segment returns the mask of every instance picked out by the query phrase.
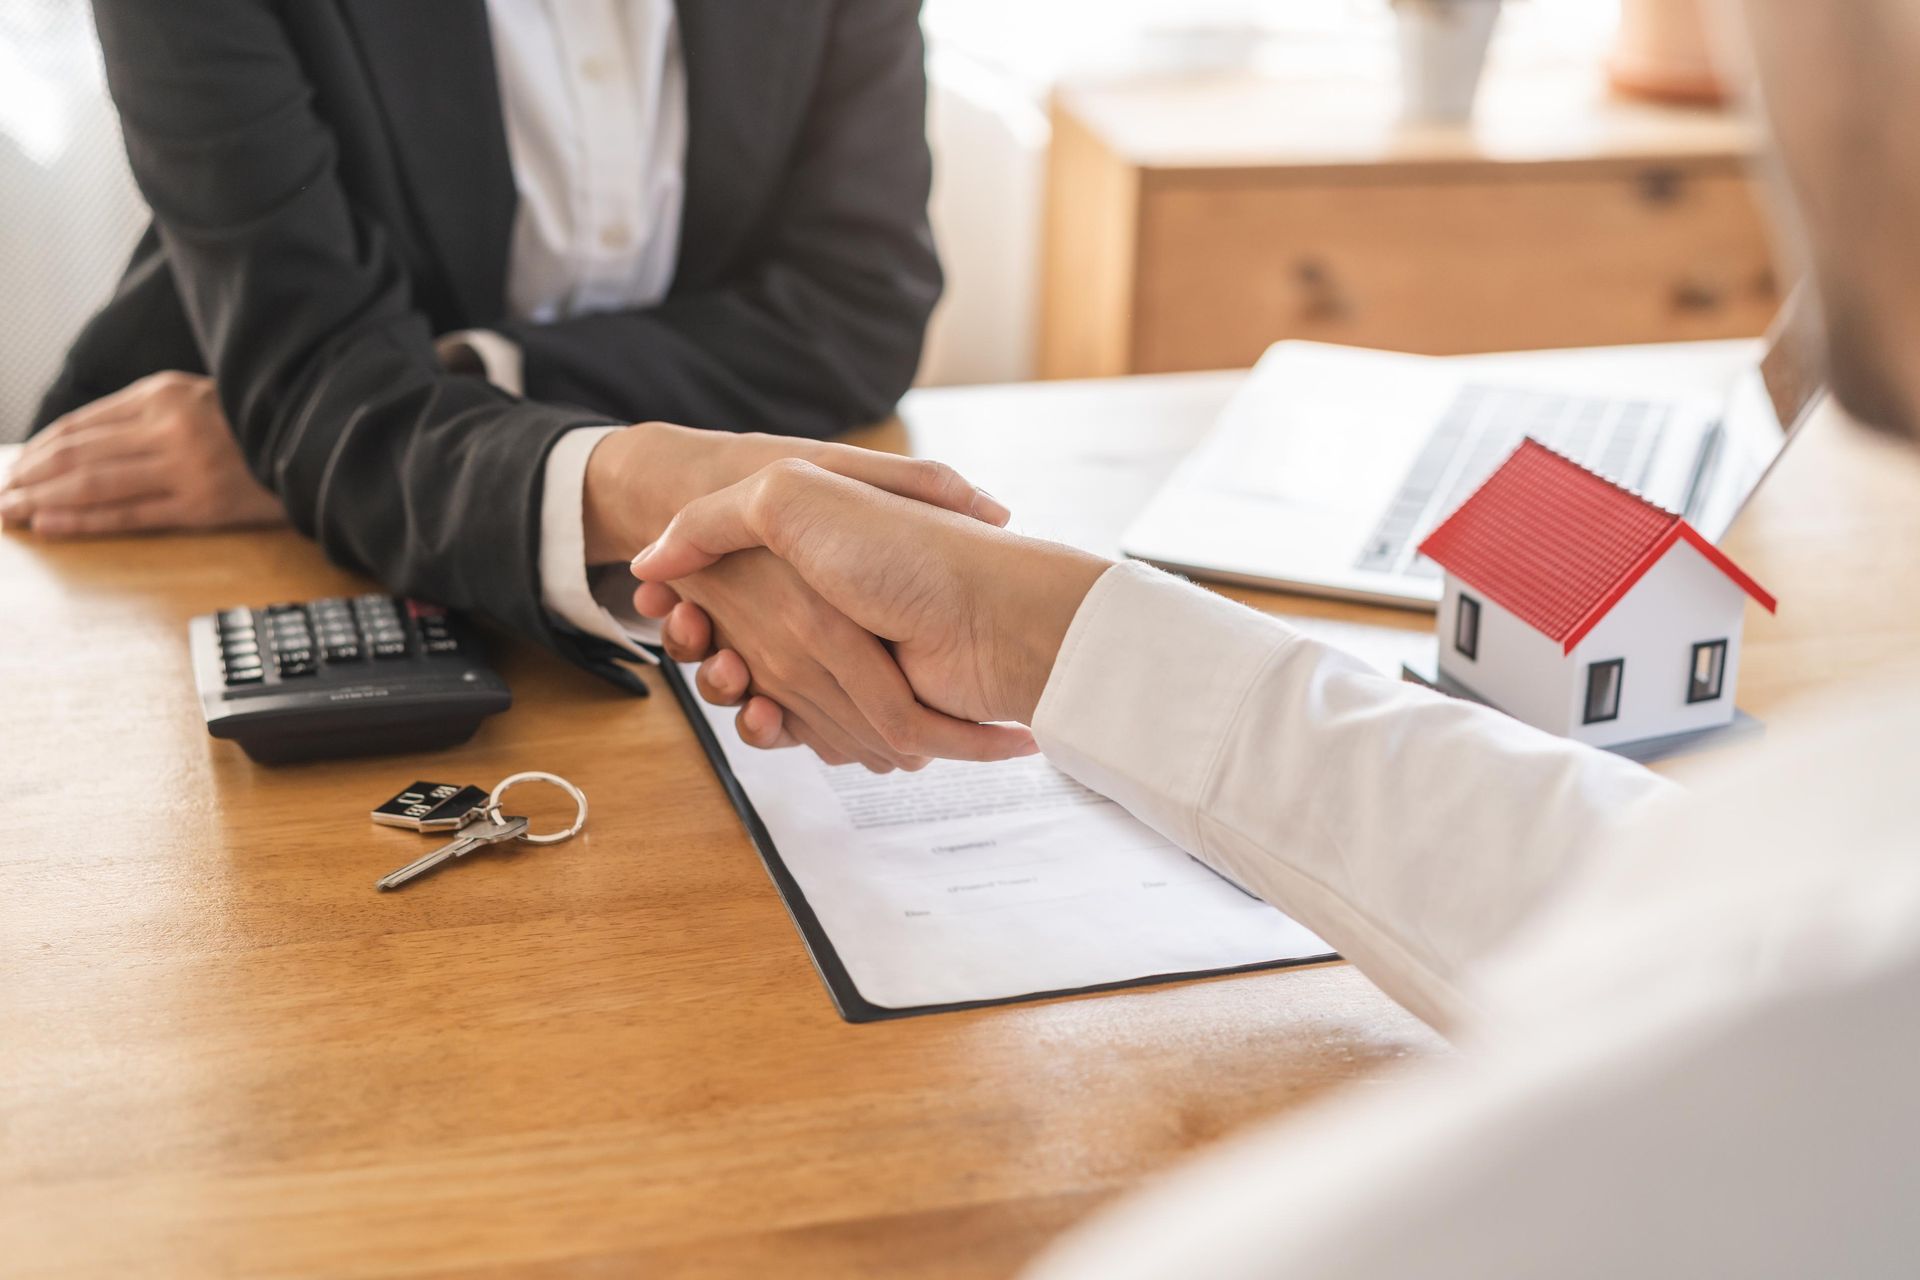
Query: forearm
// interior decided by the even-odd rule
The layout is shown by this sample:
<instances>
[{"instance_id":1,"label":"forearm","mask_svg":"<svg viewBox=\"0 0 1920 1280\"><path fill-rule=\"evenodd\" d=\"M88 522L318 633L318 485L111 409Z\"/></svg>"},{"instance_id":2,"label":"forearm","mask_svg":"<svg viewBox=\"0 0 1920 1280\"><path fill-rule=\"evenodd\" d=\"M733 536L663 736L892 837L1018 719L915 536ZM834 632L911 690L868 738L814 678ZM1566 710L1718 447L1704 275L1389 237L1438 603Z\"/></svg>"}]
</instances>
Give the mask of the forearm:
<instances>
[{"instance_id":1,"label":"forearm","mask_svg":"<svg viewBox=\"0 0 1920 1280\"><path fill-rule=\"evenodd\" d=\"M1671 787L1624 760L1538 732L1493 711L1386 679L1355 660L1242 607L1145 568L1130 564L1110 570L1085 598L1066 637L1032 723L1043 748L1064 770L1113 798L1200 859L1313 928L1403 1004L1438 1025L1455 1022L1466 1009L1469 970L1513 936L1557 889L1576 877L1595 848L1641 815Z\"/></svg>"},{"instance_id":2,"label":"forearm","mask_svg":"<svg viewBox=\"0 0 1920 1280\"><path fill-rule=\"evenodd\" d=\"M393 588L487 614L523 633L549 639L534 566L540 475L546 451L572 425L601 420L579 411L522 403L477 379L446 372L391 234L342 186L334 130L315 114L313 90L277 7L230 0L186 0L166 6L99 0L95 8L109 78L135 178L152 209L167 267L251 471L283 500L290 519L336 558Z\"/></svg>"}]
</instances>

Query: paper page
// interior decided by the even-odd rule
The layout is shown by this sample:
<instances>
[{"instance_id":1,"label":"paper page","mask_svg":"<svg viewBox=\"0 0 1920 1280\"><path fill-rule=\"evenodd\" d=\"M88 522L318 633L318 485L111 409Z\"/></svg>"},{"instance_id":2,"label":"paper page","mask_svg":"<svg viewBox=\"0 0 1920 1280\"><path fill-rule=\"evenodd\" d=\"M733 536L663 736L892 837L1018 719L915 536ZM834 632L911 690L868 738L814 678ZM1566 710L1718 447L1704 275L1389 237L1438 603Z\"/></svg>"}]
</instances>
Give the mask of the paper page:
<instances>
[{"instance_id":1,"label":"paper page","mask_svg":"<svg viewBox=\"0 0 1920 1280\"><path fill-rule=\"evenodd\" d=\"M1023 996L1130 980L1329 955L1331 949L1302 927L1192 859L1142 823L1037 757L992 764L937 761L918 773L870 774L858 765L830 769L804 750L761 752L739 742L731 709L701 706L741 784L863 998L892 1009Z\"/></svg>"}]
</instances>

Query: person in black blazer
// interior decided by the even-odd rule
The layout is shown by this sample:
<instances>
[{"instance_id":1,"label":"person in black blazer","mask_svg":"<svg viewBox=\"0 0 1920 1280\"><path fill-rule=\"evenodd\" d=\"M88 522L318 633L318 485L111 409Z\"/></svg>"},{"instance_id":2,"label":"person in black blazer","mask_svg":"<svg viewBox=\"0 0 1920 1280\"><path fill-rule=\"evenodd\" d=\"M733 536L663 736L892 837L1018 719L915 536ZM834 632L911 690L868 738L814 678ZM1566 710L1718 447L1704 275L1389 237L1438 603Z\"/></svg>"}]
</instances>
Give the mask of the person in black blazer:
<instances>
[{"instance_id":1,"label":"person in black blazer","mask_svg":"<svg viewBox=\"0 0 1920 1280\"><path fill-rule=\"evenodd\" d=\"M941 280L925 212L929 183L923 55L916 0L681 0L673 6L685 83L684 212L669 293L655 304L539 322L507 315L503 301L517 196L485 0L95 0L96 22L133 172L154 216L112 298L79 335L38 416L39 425L85 418L103 398L176 416L205 373L254 481L288 518L335 558L396 590L480 613L625 683L614 647L560 623L541 605L540 508L545 459L573 428L642 422L593 449L583 484L583 540L589 561L626 560L685 502L789 452L848 471L879 465L838 448L661 429L659 422L817 439L885 415L910 382ZM882 765L907 761L854 707L905 690L877 642L854 628L843 638L853 672L815 681L801 714L833 756ZM777 626L827 626L815 597L769 558L713 582L713 620L747 642ZM447 365L443 335L481 327L518 345L522 396ZM1004 519L943 471L887 471L900 487ZM0 515L32 522L17 479Z\"/></svg>"}]
</instances>

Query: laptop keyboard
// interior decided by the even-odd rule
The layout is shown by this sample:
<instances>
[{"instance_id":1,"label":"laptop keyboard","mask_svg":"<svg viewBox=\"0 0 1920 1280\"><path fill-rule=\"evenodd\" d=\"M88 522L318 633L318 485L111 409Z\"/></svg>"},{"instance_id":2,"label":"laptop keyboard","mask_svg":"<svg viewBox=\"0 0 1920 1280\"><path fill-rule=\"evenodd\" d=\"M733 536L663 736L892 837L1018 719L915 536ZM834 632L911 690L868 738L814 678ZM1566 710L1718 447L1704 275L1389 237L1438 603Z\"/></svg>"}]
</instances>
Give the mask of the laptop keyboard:
<instances>
[{"instance_id":1,"label":"laptop keyboard","mask_svg":"<svg viewBox=\"0 0 1920 1280\"><path fill-rule=\"evenodd\" d=\"M1648 479L1659 442L1673 413L1672 407L1659 401L1625 400L1524 389L1470 385L1462 388L1419 453L1356 561L1356 568L1427 578L1438 577L1438 567L1414 550L1422 539L1476 490L1528 435L1631 490L1640 491Z\"/></svg>"}]
</instances>

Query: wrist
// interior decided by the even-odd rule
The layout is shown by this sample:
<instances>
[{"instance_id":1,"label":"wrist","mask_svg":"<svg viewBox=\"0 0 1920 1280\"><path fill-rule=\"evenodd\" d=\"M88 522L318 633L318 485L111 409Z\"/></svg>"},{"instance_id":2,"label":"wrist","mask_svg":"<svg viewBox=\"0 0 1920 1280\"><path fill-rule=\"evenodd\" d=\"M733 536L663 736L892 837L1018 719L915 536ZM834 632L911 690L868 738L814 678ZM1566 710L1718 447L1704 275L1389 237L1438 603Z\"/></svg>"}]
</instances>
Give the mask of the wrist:
<instances>
[{"instance_id":1,"label":"wrist","mask_svg":"<svg viewBox=\"0 0 1920 1280\"><path fill-rule=\"evenodd\" d=\"M1030 724L1053 670L1066 635L1087 593L1113 563L1101 557L1059 544L1021 538L998 543L1003 553L986 563L984 579L989 598L985 613L992 621L992 633L985 650L992 665L990 680L996 717Z\"/></svg>"},{"instance_id":2,"label":"wrist","mask_svg":"<svg viewBox=\"0 0 1920 1280\"><path fill-rule=\"evenodd\" d=\"M654 424L636 424L611 433L595 445L588 458L583 480L582 513L586 561L591 565L625 562L662 532L673 513L659 490L657 471L650 476L646 466L649 436Z\"/></svg>"}]
</instances>

